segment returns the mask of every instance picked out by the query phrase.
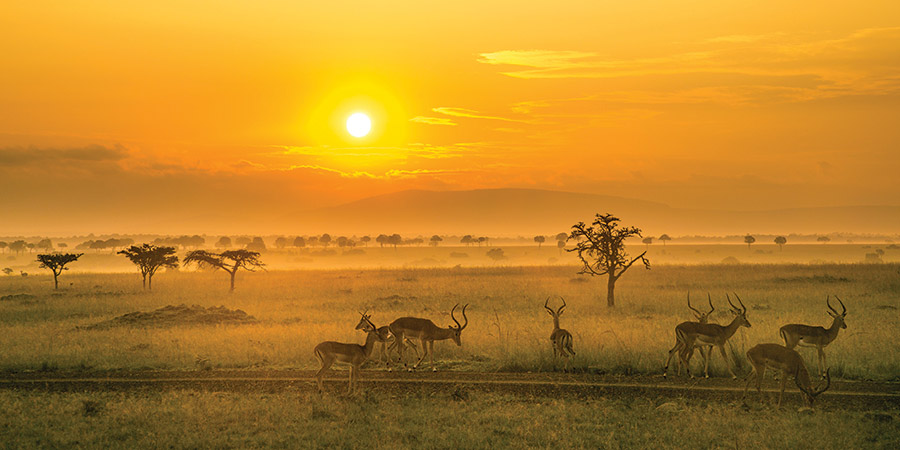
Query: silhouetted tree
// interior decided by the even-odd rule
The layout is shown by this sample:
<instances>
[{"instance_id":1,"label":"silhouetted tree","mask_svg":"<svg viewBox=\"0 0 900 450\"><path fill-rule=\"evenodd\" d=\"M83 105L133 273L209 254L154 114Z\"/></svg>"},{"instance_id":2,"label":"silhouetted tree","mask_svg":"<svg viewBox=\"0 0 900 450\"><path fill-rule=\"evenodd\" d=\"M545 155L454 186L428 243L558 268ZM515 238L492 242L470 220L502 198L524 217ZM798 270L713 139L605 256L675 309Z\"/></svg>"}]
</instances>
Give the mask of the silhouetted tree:
<instances>
[{"instance_id":1,"label":"silhouetted tree","mask_svg":"<svg viewBox=\"0 0 900 450\"><path fill-rule=\"evenodd\" d=\"M538 246L540 250L542 244L546 241L546 237L541 235L540 235L533 237L534 243L535 241L538 245Z\"/></svg>"},{"instance_id":2,"label":"silhouetted tree","mask_svg":"<svg viewBox=\"0 0 900 450\"><path fill-rule=\"evenodd\" d=\"M319 238L319 243L323 245L323 246L327 248L329 244L332 240L332 238L329 234L325 233L326 234L322 234Z\"/></svg>"},{"instance_id":3,"label":"silhouetted tree","mask_svg":"<svg viewBox=\"0 0 900 450\"><path fill-rule=\"evenodd\" d=\"M782 252L783 250L783 246L787 241L786 237L782 236L779 236L774 239L774 241L779 247Z\"/></svg>"},{"instance_id":4,"label":"silhouetted tree","mask_svg":"<svg viewBox=\"0 0 900 450\"><path fill-rule=\"evenodd\" d=\"M486 254L488 257L495 261L506 259L504 252L501 248L494 248L487 251Z\"/></svg>"},{"instance_id":5,"label":"silhouetted tree","mask_svg":"<svg viewBox=\"0 0 900 450\"><path fill-rule=\"evenodd\" d=\"M483 244L487 245L488 238L483 236L482 237L478 237L476 241L477 242L479 247Z\"/></svg>"},{"instance_id":6,"label":"silhouetted tree","mask_svg":"<svg viewBox=\"0 0 900 450\"><path fill-rule=\"evenodd\" d=\"M392 235L388 237L388 243L392 245L393 245L394 249L396 249L398 245L402 244L403 242L401 235L397 234L392 234Z\"/></svg>"},{"instance_id":7,"label":"silhouetted tree","mask_svg":"<svg viewBox=\"0 0 900 450\"><path fill-rule=\"evenodd\" d=\"M339 236L335 241L338 246L338 247L343 248L347 246L348 246L349 239L345 236Z\"/></svg>"},{"instance_id":8,"label":"silhouetted tree","mask_svg":"<svg viewBox=\"0 0 900 450\"><path fill-rule=\"evenodd\" d=\"M281 236L277 238L276 239L274 243L276 248L281 249L283 249L287 247L289 243L288 239L285 237Z\"/></svg>"},{"instance_id":9,"label":"silhouetted tree","mask_svg":"<svg viewBox=\"0 0 900 450\"><path fill-rule=\"evenodd\" d=\"M68 248L68 244L66 243L59 243L58 242L57 247L61 249Z\"/></svg>"},{"instance_id":10,"label":"silhouetted tree","mask_svg":"<svg viewBox=\"0 0 900 450\"><path fill-rule=\"evenodd\" d=\"M643 245L644 243L645 245L645 249L649 250L649 245L651 245L653 240L653 238L651 237L647 237L642 240Z\"/></svg>"},{"instance_id":11,"label":"silhouetted tree","mask_svg":"<svg viewBox=\"0 0 900 450\"><path fill-rule=\"evenodd\" d=\"M239 236L241 237L237 237L234 241L235 245L239 246L240 247L244 247L252 242L252 241L249 237L245 236Z\"/></svg>"},{"instance_id":12,"label":"silhouetted tree","mask_svg":"<svg viewBox=\"0 0 900 450\"><path fill-rule=\"evenodd\" d=\"M385 244L389 244L389 238L388 236L383 234L379 234L376 238L376 242L379 244L381 248L383 248Z\"/></svg>"},{"instance_id":13,"label":"silhouetted tree","mask_svg":"<svg viewBox=\"0 0 900 450\"><path fill-rule=\"evenodd\" d=\"M0 252L4 252L6 248L7 248L9 244L8 243L4 241L0 241Z\"/></svg>"},{"instance_id":14,"label":"silhouetted tree","mask_svg":"<svg viewBox=\"0 0 900 450\"><path fill-rule=\"evenodd\" d=\"M368 244L368 243L373 239L369 236L368 235L361 237L360 240L367 248Z\"/></svg>"},{"instance_id":15,"label":"silhouetted tree","mask_svg":"<svg viewBox=\"0 0 900 450\"><path fill-rule=\"evenodd\" d=\"M471 235L465 235L460 239L460 243L465 244L467 247L474 242L473 236Z\"/></svg>"},{"instance_id":16,"label":"silhouetted tree","mask_svg":"<svg viewBox=\"0 0 900 450\"><path fill-rule=\"evenodd\" d=\"M568 238L568 233L562 232L555 235L555 240L560 241L566 241Z\"/></svg>"},{"instance_id":17,"label":"silhouetted tree","mask_svg":"<svg viewBox=\"0 0 900 450\"><path fill-rule=\"evenodd\" d=\"M203 250L196 250L189 253L183 260L185 266L195 262L201 268L207 267L215 269L221 269L230 274L230 291L234 291L235 276L238 270L242 268L248 271L254 272L255 270L264 268L265 264L259 260L260 253L243 249L231 250L220 253L214 253Z\"/></svg>"},{"instance_id":18,"label":"silhouetted tree","mask_svg":"<svg viewBox=\"0 0 900 450\"><path fill-rule=\"evenodd\" d=\"M250 243L246 245L246 249L251 251L258 252L262 252L267 250L266 244L261 237L254 237Z\"/></svg>"},{"instance_id":19,"label":"silhouetted tree","mask_svg":"<svg viewBox=\"0 0 900 450\"><path fill-rule=\"evenodd\" d=\"M566 241L564 240L557 240L557 246L560 256L562 255L562 252L565 247L566 243Z\"/></svg>"},{"instance_id":20,"label":"silhouetted tree","mask_svg":"<svg viewBox=\"0 0 900 450\"><path fill-rule=\"evenodd\" d=\"M226 236L221 236L215 244L215 247L220 248L230 248L232 245L232 241L230 237Z\"/></svg>"},{"instance_id":21,"label":"silhouetted tree","mask_svg":"<svg viewBox=\"0 0 900 450\"><path fill-rule=\"evenodd\" d=\"M139 268L142 276L142 288L147 289L152 291L152 276L161 268L178 268L178 259L175 255L176 251L174 247L162 246L158 246L151 244L145 243L140 246L133 245L127 249L122 250L117 253L123 255Z\"/></svg>"},{"instance_id":22,"label":"silhouetted tree","mask_svg":"<svg viewBox=\"0 0 900 450\"><path fill-rule=\"evenodd\" d=\"M54 253L50 254L37 254L37 261L41 263L40 268L47 268L52 271L54 280L54 289L58 289L58 277L64 270L68 270L67 264L78 260L84 253L73 254L69 253Z\"/></svg>"},{"instance_id":23,"label":"silhouetted tree","mask_svg":"<svg viewBox=\"0 0 900 450\"><path fill-rule=\"evenodd\" d=\"M672 239L666 234L662 234L658 239L659 241L663 242L664 247L666 246L666 242Z\"/></svg>"},{"instance_id":24,"label":"silhouetted tree","mask_svg":"<svg viewBox=\"0 0 900 450\"><path fill-rule=\"evenodd\" d=\"M301 236L299 236L295 238L293 242L293 246L297 248L301 248L306 247L307 244L305 239Z\"/></svg>"},{"instance_id":25,"label":"silhouetted tree","mask_svg":"<svg viewBox=\"0 0 900 450\"><path fill-rule=\"evenodd\" d=\"M433 235L430 239L430 245L434 247L438 246L441 241L442 243L443 239L438 235Z\"/></svg>"},{"instance_id":26,"label":"silhouetted tree","mask_svg":"<svg viewBox=\"0 0 900 450\"><path fill-rule=\"evenodd\" d=\"M36 246L36 244L34 243L28 243L27 242L26 247L29 251L29 252L33 252L35 250Z\"/></svg>"},{"instance_id":27,"label":"silhouetted tree","mask_svg":"<svg viewBox=\"0 0 900 450\"><path fill-rule=\"evenodd\" d=\"M15 252L17 256L19 254L27 249L27 243L23 240L16 240L9 244L9 250Z\"/></svg>"},{"instance_id":28,"label":"silhouetted tree","mask_svg":"<svg viewBox=\"0 0 900 450\"><path fill-rule=\"evenodd\" d=\"M629 261L628 256L625 250L624 241L633 236L641 237L641 230L636 227L627 227L619 228L619 219L611 214L598 214L590 227L583 222L573 225L569 238L576 243L576 247L567 251L576 251L583 264L580 274L588 274L592 276L607 275L607 301L608 307L615 307L614 291L616 282L636 261L641 260L647 269L650 270L650 261L645 257L646 251Z\"/></svg>"},{"instance_id":29,"label":"silhouetted tree","mask_svg":"<svg viewBox=\"0 0 900 450\"><path fill-rule=\"evenodd\" d=\"M755 243L756 239L751 234L750 236L749 234L744 237L744 242L748 245L748 249L750 249L751 244Z\"/></svg>"},{"instance_id":30,"label":"silhouetted tree","mask_svg":"<svg viewBox=\"0 0 900 450\"><path fill-rule=\"evenodd\" d=\"M817 241L822 243L825 244L831 241L831 239L827 236L821 236L817 238Z\"/></svg>"},{"instance_id":31,"label":"silhouetted tree","mask_svg":"<svg viewBox=\"0 0 900 450\"><path fill-rule=\"evenodd\" d=\"M53 245L51 240L47 238L41 240L36 244L36 248L40 250L51 251L53 250Z\"/></svg>"}]
</instances>

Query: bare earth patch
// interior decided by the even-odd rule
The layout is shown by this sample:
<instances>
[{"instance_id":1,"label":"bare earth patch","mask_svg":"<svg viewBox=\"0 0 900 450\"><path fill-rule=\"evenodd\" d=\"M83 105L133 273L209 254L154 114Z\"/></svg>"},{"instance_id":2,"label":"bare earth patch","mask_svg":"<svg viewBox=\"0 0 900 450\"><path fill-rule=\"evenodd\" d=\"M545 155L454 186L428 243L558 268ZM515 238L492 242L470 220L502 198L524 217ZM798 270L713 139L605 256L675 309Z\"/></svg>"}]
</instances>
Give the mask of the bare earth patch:
<instances>
[{"instance_id":1,"label":"bare earth patch","mask_svg":"<svg viewBox=\"0 0 900 450\"><path fill-rule=\"evenodd\" d=\"M178 306L168 305L155 311L145 312L133 312L105 321L82 328L85 329L105 329L122 326L151 327L161 327L183 325L208 325L231 324L251 324L259 322L256 318L239 309L232 310L222 306L205 308L199 305L187 306L183 304Z\"/></svg>"}]
</instances>

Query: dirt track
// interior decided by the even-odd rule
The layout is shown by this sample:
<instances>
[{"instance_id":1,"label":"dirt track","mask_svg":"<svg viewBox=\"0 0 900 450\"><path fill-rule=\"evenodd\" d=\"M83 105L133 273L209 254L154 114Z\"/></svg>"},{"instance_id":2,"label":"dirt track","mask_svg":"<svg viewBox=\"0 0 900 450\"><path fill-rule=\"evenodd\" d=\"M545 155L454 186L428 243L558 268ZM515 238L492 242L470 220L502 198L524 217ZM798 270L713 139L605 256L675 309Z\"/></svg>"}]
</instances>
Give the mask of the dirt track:
<instances>
[{"instance_id":1,"label":"dirt track","mask_svg":"<svg viewBox=\"0 0 900 450\"><path fill-rule=\"evenodd\" d=\"M676 399L688 402L739 402L743 392L744 381L721 378L693 380L678 378L665 380L660 376L616 376L585 374L536 373L428 372L410 373L363 370L360 389L391 394L404 394L460 396L475 395L481 391L519 396L553 398L563 397L580 398L645 398L659 403ZM218 392L252 391L261 392L305 391L315 389L314 371L212 371L180 372L138 371L99 373L8 373L0 376L0 389L64 392L173 390L185 389ZM816 406L825 409L900 410L900 383L833 381L830 390L822 395ZM347 382L346 370L333 370L325 382L329 392L343 392ZM777 394L778 383L769 379L764 381L765 396L768 402ZM789 382L784 401L801 405L798 390ZM752 392L751 401L757 401L756 394Z\"/></svg>"}]
</instances>

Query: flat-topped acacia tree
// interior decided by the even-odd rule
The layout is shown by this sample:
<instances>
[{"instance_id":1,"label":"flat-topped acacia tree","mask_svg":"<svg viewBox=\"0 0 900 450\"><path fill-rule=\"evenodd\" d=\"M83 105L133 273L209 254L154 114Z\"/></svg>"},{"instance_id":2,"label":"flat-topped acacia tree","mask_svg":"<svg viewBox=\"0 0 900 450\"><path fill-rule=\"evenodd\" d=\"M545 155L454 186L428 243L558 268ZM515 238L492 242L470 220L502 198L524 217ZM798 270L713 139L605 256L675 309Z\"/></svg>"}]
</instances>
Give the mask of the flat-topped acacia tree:
<instances>
[{"instance_id":1,"label":"flat-topped acacia tree","mask_svg":"<svg viewBox=\"0 0 900 450\"><path fill-rule=\"evenodd\" d=\"M198 250L192 251L186 255L183 261L185 266L195 262L201 268L206 267L225 270L230 276L230 291L234 291L235 275L240 268L253 272L257 269L263 269L265 264L259 260L260 253L243 249L231 250L220 253L214 253L203 250Z\"/></svg>"},{"instance_id":2,"label":"flat-topped acacia tree","mask_svg":"<svg viewBox=\"0 0 900 450\"><path fill-rule=\"evenodd\" d=\"M127 249L116 252L122 254L138 267L141 273L143 289L147 289L152 291L152 276L161 268L178 268L178 258L175 254L175 248L167 246L159 246L145 243L140 246L133 245Z\"/></svg>"},{"instance_id":3,"label":"flat-topped acacia tree","mask_svg":"<svg viewBox=\"0 0 900 450\"><path fill-rule=\"evenodd\" d=\"M582 222L572 226L572 231L568 237L576 243L575 248L566 251L577 252L583 264L580 274L588 274L592 276L607 275L607 301L608 307L615 307L614 289L616 281L637 261L641 260L647 269L650 269L650 261L645 257L646 251L634 258L629 260L624 247L624 241L628 238L634 236L641 237L641 230L636 227L619 227L619 219L611 214L596 214L596 218L590 226Z\"/></svg>"},{"instance_id":4,"label":"flat-topped acacia tree","mask_svg":"<svg viewBox=\"0 0 900 450\"><path fill-rule=\"evenodd\" d=\"M52 271L54 280L54 289L58 289L58 276L65 270L69 270L69 268L64 266L79 259L84 253L73 254L69 253L52 253L50 254L37 254L37 261L41 263L40 268L47 268Z\"/></svg>"}]
</instances>

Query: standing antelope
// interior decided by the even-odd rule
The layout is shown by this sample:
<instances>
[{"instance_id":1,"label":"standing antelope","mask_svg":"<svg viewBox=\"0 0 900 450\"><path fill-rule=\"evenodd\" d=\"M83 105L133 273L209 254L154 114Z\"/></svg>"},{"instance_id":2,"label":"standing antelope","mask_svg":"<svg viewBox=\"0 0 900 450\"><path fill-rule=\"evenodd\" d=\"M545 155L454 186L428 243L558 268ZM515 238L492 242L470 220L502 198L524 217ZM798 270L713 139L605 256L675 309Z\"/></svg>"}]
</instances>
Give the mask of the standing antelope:
<instances>
[{"instance_id":1,"label":"standing antelope","mask_svg":"<svg viewBox=\"0 0 900 450\"><path fill-rule=\"evenodd\" d=\"M793 377L797 386L803 393L808 406L812 407L816 397L827 390L830 386L830 376L827 370L825 374L826 383L823 389L814 389L811 384L809 374L798 352L778 344L759 344L748 350L747 356L753 368L747 379L742 399L746 397L753 374L756 374L757 391L761 394L761 382L767 367L781 372L781 387L777 405L780 406L788 377Z\"/></svg>"},{"instance_id":2,"label":"standing antelope","mask_svg":"<svg viewBox=\"0 0 900 450\"><path fill-rule=\"evenodd\" d=\"M685 330L685 327L689 327L691 323L707 324L709 317L715 309L711 302L711 298L708 292L708 302L711 309L707 312L702 312L691 306L690 301L690 294L688 291L687 298L688 308L691 310L697 320L696 322L686 321L677 325L675 330L676 340L675 344L668 354L663 376L666 378L669 365L672 359L675 355L680 353L684 346L684 344L680 337ZM702 357L707 358L709 350L711 352L711 346L706 344L700 345L695 340L695 347L699 347ZM683 366L680 356L676 361L679 377ZM693 352L693 348L689 351Z\"/></svg>"},{"instance_id":3,"label":"standing antelope","mask_svg":"<svg viewBox=\"0 0 900 450\"><path fill-rule=\"evenodd\" d=\"M388 325L377 328L376 341L381 344L380 347L380 359L383 361L389 361L389 353L397 348L396 340ZM369 323L366 317L363 317L354 329L359 330L365 330ZM411 347L416 353L416 357L419 357L418 347L413 342L406 339L405 343Z\"/></svg>"},{"instance_id":4,"label":"standing antelope","mask_svg":"<svg viewBox=\"0 0 900 450\"><path fill-rule=\"evenodd\" d=\"M561 356L565 358L564 367L564 373L568 368L569 356L576 356L572 347L573 337L569 331L560 328L559 322L559 318L566 306L564 298L560 297L563 303L556 311L548 307L549 297L545 301L544 307L553 319L554 329L550 336L550 339L554 355L554 358Z\"/></svg>"},{"instance_id":5,"label":"standing antelope","mask_svg":"<svg viewBox=\"0 0 900 450\"><path fill-rule=\"evenodd\" d=\"M352 393L358 383L360 367L370 356L374 348L374 343L378 340L378 330L370 320L370 316L365 313L361 313L362 317L361 322L366 322L362 329L367 332L367 337L364 345L342 343L331 341L322 342L315 347L314 353L322 366L316 374L317 383L320 391L324 391L323 378L325 373L335 361L351 364L348 393Z\"/></svg>"},{"instance_id":6,"label":"standing antelope","mask_svg":"<svg viewBox=\"0 0 900 450\"><path fill-rule=\"evenodd\" d=\"M469 322L465 313L468 304L464 305L462 312L465 322L462 326L455 317L454 313L459 304L456 304L451 311L451 318L456 323L456 327L451 325L447 328L440 328L428 319L409 317L401 317L392 322L389 327L395 338L395 343L398 347L399 353L399 361L403 361L404 339L419 339L423 348L423 353L421 357L409 370L416 369L426 356L430 355L432 371L436 371L434 364L434 341L452 339L457 345L461 346L460 335Z\"/></svg>"},{"instance_id":7,"label":"standing antelope","mask_svg":"<svg viewBox=\"0 0 900 450\"><path fill-rule=\"evenodd\" d=\"M830 304L830 296L826 296L826 304L829 309L828 313L833 319L831 326L827 329L820 326L811 326L799 324L792 324L786 325L780 328L780 334L787 348L792 349L799 345L805 347L816 347L818 355L818 364L819 372L824 376L826 369L826 359L824 351L824 347L828 346L831 342L835 340L841 328L847 329L845 321L847 312L846 308L838 296L836 297L842 307L842 312L838 313Z\"/></svg>"},{"instance_id":8,"label":"standing antelope","mask_svg":"<svg viewBox=\"0 0 900 450\"><path fill-rule=\"evenodd\" d=\"M694 346L705 345L718 347L732 378L737 378L728 360L724 345L734 334L740 326L751 327L746 315L746 308L739 297L735 294L740 304L740 308L731 302L730 297L726 294L731 310L735 317L729 325L725 326L714 324L704 324L688 322L681 330L676 329L678 339L682 341L683 346L680 352L680 356L689 376L694 377L690 372L690 358ZM708 367L711 350L704 359L704 375L708 378Z\"/></svg>"}]
</instances>

